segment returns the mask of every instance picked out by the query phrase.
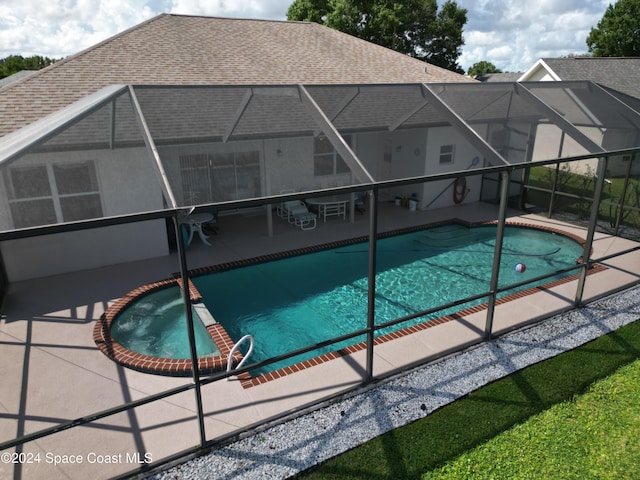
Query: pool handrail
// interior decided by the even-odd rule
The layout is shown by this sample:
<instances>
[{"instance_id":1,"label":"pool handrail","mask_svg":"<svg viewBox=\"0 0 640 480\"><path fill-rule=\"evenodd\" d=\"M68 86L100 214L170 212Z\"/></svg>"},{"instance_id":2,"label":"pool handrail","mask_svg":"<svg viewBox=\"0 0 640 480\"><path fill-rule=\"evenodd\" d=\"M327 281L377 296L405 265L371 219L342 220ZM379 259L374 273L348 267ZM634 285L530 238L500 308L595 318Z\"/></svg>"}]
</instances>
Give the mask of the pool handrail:
<instances>
[{"instance_id":1,"label":"pool handrail","mask_svg":"<svg viewBox=\"0 0 640 480\"><path fill-rule=\"evenodd\" d=\"M236 342L230 351L227 358L227 373L231 372L233 363L233 357L234 353L238 350L240 345L246 340L249 340L249 349L235 368L236 369L241 368L248 359L253 351L254 347L254 340L252 335L248 334L242 337L241 339ZM227 377L228 381L232 377Z\"/></svg>"}]
</instances>

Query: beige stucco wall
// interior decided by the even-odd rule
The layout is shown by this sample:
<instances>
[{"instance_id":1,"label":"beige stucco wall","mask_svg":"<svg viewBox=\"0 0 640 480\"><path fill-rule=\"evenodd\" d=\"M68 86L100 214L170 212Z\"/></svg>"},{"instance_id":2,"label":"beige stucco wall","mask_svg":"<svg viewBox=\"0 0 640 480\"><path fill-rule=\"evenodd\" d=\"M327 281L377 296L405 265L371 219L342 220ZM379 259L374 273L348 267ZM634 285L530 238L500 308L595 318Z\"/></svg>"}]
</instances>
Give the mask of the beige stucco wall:
<instances>
[{"instance_id":1,"label":"beige stucco wall","mask_svg":"<svg viewBox=\"0 0 640 480\"><path fill-rule=\"evenodd\" d=\"M167 255L168 249L165 223L161 220L114 226L81 231L56 234L2 242L0 245L10 283L29 279L100 267L115 264Z\"/></svg>"},{"instance_id":2,"label":"beige stucco wall","mask_svg":"<svg viewBox=\"0 0 640 480\"><path fill-rule=\"evenodd\" d=\"M155 221L5 241L1 243L0 247L10 282L80 270L165 255L169 253L165 221ZM145 211L162 210L163 200L154 169L144 147L114 150L97 150L81 152L49 152L19 159L21 164L42 164L46 162L67 163L92 160L96 167L104 216L112 216ZM5 230L13 228L5 196L0 203L3 209L1 228Z\"/></svg>"}]
</instances>

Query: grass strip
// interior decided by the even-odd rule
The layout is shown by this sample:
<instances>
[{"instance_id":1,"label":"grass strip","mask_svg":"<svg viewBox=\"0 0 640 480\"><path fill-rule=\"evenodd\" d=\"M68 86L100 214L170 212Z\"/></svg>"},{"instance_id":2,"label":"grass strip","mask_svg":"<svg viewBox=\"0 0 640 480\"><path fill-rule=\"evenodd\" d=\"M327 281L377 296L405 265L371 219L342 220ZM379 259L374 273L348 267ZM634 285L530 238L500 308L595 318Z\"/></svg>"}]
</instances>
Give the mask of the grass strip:
<instances>
[{"instance_id":1,"label":"grass strip","mask_svg":"<svg viewBox=\"0 0 640 480\"><path fill-rule=\"evenodd\" d=\"M521 480L545 479L636 479L640 468L640 360L621 367L613 374L592 384L586 393L556 405L498 435L487 442L463 454L455 460L438 469L432 470L423 475L422 480L495 479Z\"/></svg>"},{"instance_id":2,"label":"grass strip","mask_svg":"<svg viewBox=\"0 0 640 480\"><path fill-rule=\"evenodd\" d=\"M640 320L580 347L529 367L479 389L420 420L377 437L358 447L299 474L296 478L313 479L420 479L424 473L440 467L479 445L559 403L569 401L586 390L591 384L612 374L619 368L640 358Z\"/></svg>"}]
</instances>

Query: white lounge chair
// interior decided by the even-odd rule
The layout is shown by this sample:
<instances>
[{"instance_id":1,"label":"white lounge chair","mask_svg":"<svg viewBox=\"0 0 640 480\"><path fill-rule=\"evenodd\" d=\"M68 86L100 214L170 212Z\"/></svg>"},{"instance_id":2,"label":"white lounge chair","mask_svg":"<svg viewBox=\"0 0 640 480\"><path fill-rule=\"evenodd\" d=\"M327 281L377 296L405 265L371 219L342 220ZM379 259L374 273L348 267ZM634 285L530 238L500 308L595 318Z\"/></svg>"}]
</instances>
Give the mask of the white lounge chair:
<instances>
[{"instance_id":1,"label":"white lounge chair","mask_svg":"<svg viewBox=\"0 0 640 480\"><path fill-rule=\"evenodd\" d=\"M294 224L302 230L307 230L314 229L316 225L317 214L309 211L305 203L299 200L290 200L292 201L283 202L278 208L278 215L283 218L287 219L288 223Z\"/></svg>"}]
</instances>

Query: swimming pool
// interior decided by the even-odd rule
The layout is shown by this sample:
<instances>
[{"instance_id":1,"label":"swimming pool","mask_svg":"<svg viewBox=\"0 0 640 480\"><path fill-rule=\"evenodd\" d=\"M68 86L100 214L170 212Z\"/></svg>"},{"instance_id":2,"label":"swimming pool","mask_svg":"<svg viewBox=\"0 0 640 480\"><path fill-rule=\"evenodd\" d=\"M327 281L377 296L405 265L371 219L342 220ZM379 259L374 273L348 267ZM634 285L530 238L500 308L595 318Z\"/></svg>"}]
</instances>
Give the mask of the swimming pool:
<instances>
[{"instance_id":1,"label":"swimming pool","mask_svg":"<svg viewBox=\"0 0 640 480\"><path fill-rule=\"evenodd\" d=\"M196 277L192 279L202 298L203 302L232 338L238 339L249 333L255 338L255 348L250 362L263 360L367 327L368 282L367 278L368 258L367 244L356 244ZM488 291L492 268L496 229L494 225L470 227L459 224L449 224L381 239L377 242L377 258L375 320L378 324ZM506 226L498 285L505 286L570 267L582 253L582 247L578 242L562 235L524 227ZM253 372L263 373L349 345L338 344ZM448 314L453 311L442 311L431 316L414 319L413 324ZM484 302L479 300L454 309L458 310ZM516 263L527 267L524 272L515 271ZM390 329L382 329L377 335L388 333ZM396 329L412 325L406 322ZM365 338L349 341L355 344Z\"/></svg>"},{"instance_id":2,"label":"swimming pool","mask_svg":"<svg viewBox=\"0 0 640 480\"><path fill-rule=\"evenodd\" d=\"M249 333L256 340L250 363L261 361L365 328L367 321L368 289L368 243L348 241L331 247L318 247L311 253L292 252L276 259L263 257L230 265L215 266L190 273L190 296L194 304L200 369L205 372L224 370L233 343ZM458 222L386 236L378 240L375 306L375 321L377 325L489 291L496 232L496 225L469 226ZM189 375L190 365L184 310L177 279L141 288L109 309L94 332L96 342L105 355L123 364L147 372L175 375ZM506 286L531 278L553 273L575 264L583 249L579 241L555 232L520 226L506 226L498 286ZM255 375L275 370L361 342L365 338L355 338L340 344L336 344L250 372ZM482 299L376 331L379 336L460 311L487 301ZM182 332L183 344L178 358L168 358L167 349L155 344L175 336L167 331ZM203 332L210 334L219 352L209 351L208 340ZM142 318L152 319L136 333L135 324ZM129 337L141 337L142 348L131 342ZM543 283L561 279L561 274ZM172 342L169 351L179 350ZM155 308L159 315L147 313ZM205 317L204 328L198 324ZM154 340L148 341L152 331ZM515 292L507 291L501 297Z\"/></svg>"}]
</instances>

